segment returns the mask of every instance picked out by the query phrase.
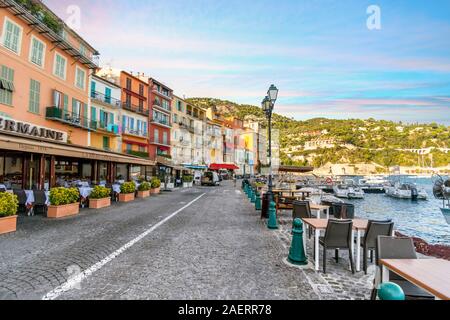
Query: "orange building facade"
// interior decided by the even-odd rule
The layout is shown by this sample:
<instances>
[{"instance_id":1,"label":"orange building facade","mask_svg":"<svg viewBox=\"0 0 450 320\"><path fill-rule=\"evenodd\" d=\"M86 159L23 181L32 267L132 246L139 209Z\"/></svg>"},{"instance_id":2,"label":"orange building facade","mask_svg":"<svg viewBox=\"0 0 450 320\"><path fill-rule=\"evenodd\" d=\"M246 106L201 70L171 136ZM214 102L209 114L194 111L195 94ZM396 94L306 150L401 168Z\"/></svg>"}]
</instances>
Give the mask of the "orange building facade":
<instances>
[{"instance_id":1,"label":"orange building facade","mask_svg":"<svg viewBox=\"0 0 450 320\"><path fill-rule=\"evenodd\" d=\"M9 188L39 189L52 187L63 181L75 179L88 179L93 182L114 181L114 168L117 163L140 165L153 165L138 158L109 153L89 147L91 134L97 131L98 123L90 117L90 80L93 73L98 67L96 60L98 52L66 25L43 4L41 9L50 14L59 27L58 30L46 24L24 7L12 0L0 0L0 182ZM135 140L146 142L146 137ZM144 98L148 90L144 90Z\"/></svg>"}]
</instances>

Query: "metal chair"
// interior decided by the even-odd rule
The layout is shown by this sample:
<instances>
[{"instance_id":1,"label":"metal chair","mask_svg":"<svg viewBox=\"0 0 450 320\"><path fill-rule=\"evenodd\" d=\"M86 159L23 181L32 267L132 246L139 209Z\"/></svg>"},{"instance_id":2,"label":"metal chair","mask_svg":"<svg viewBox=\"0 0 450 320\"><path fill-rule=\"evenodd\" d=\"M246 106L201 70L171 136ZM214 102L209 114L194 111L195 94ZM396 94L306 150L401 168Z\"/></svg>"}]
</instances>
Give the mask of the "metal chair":
<instances>
[{"instance_id":1,"label":"metal chair","mask_svg":"<svg viewBox=\"0 0 450 320\"><path fill-rule=\"evenodd\" d=\"M373 220L369 220L367 230L364 237L362 239L361 243L361 247L363 247L363 268L366 275L368 267L367 263L368 257L368 253L370 250L370 259L373 264L373 254L376 249L377 240L379 236L391 236L393 231L394 224L391 220L379 221Z\"/></svg>"},{"instance_id":2,"label":"metal chair","mask_svg":"<svg viewBox=\"0 0 450 320\"><path fill-rule=\"evenodd\" d=\"M33 191L35 201L33 205L33 212L36 212L36 209L40 209L43 215L47 216L47 206L46 202L47 198L44 190L37 190Z\"/></svg>"},{"instance_id":3,"label":"metal chair","mask_svg":"<svg viewBox=\"0 0 450 320\"><path fill-rule=\"evenodd\" d=\"M18 189L14 189L13 192L17 197L18 199L18 212L28 214L27 201L27 196L24 190Z\"/></svg>"},{"instance_id":4,"label":"metal chair","mask_svg":"<svg viewBox=\"0 0 450 320\"><path fill-rule=\"evenodd\" d=\"M294 222L296 218L303 219L308 219L313 218L311 211L310 204L308 201L301 201L295 200L297 201L293 201L293 220ZM309 228L308 229L309 238L311 238L312 234L312 230L313 229Z\"/></svg>"},{"instance_id":5,"label":"metal chair","mask_svg":"<svg viewBox=\"0 0 450 320\"><path fill-rule=\"evenodd\" d=\"M412 238L402 238L383 236L379 236L377 240L376 253L377 274L374 283L374 289L372 290L371 299L376 300L379 285L382 278L382 269L379 263L380 259L417 259L415 248ZM423 299L430 300L435 298L418 287L393 272L389 272L389 281L398 284L403 290L407 299L411 300Z\"/></svg>"},{"instance_id":6,"label":"metal chair","mask_svg":"<svg viewBox=\"0 0 450 320\"><path fill-rule=\"evenodd\" d=\"M326 274L326 264L327 250L331 249L335 249L335 257L337 264L339 261L339 249L348 249L351 268L353 275L355 272L352 249L352 232L353 224L352 220L339 220L329 219L327 227L324 237L319 237L319 242L323 247L323 270Z\"/></svg>"}]
</instances>

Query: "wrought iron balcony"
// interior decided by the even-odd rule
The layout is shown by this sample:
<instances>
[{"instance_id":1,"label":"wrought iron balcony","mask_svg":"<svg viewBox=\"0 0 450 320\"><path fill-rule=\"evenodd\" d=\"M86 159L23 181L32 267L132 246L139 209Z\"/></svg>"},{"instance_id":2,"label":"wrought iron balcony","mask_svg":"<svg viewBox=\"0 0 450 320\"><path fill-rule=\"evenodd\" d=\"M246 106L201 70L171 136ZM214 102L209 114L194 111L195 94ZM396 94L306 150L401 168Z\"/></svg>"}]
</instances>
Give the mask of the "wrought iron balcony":
<instances>
[{"instance_id":1,"label":"wrought iron balcony","mask_svg":"<svg viewBox=\"0 0 450 320\"><path fill-rule=\"evenodd\" d=\"M114 124L110 124L106 122L100 121L98 122L97 123L97 129L100 130L106 131L112 133L116 135L120 135L119 128L119 126Z\"/></svg>"},{"instance_id":2,"label":"wrought iron balcony","mask_svg":"<svg viewBox=\"0 0 450 320\"><path fill-rule=\"evenodd\" d=\"M123 128L122 131L123 134L127 134L137 136L144 137L148 137L148 132L144 131L145 130L140 130L128 128Z\"/></svg>"},{"instance_id":3,"label":"wrought iron balcony","mask_svg":"<svg viewBox=\"0 0 450 320\"><path fill-rule=\"evenodd\" d=\"M134 112L142 115L149 116L149 110L147 110L142 107L137 106L135 105L129 104L126 102L122 102L122 108L126 110Z\"/></svg>"},{"instance_id":4,"label":"wrought iron balcony","mask_svg":"<svg viewBox=\"0 0 450 320\"><path fill-rule=\"evenodd\" d=\"M111 105L113 107L117 108L121 108L122 104L123 103L119 100L103 94L99 92L93 91L91 93L91 98L97 101Z\"/></svg>"},{"instance_id":5,"label":"wrought iron balcony","mask_svg":"<svg viewBox=\"0 0 450 320\"><path fill-rule=\"evenodd\" d=\"M97 121L92 121L87 118L75 113L54 106L46 108L46 119L52 120L60 122L76 127L91 131L97 131Z\"/></svg>"}]
</instances>

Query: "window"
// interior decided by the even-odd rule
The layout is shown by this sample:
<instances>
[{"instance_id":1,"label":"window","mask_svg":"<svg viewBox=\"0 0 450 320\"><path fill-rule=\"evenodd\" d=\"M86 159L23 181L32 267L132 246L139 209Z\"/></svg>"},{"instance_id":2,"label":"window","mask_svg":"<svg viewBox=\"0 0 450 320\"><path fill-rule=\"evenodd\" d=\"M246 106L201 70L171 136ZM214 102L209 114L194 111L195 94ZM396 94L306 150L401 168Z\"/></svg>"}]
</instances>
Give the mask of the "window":
<instances>
[{"instance_id":1,"label":"window","mask_svg":"<svg viewBox=\"0 0 450 320\"><path fill-rule=\"evenodd\" d=\"M79 101L75 99L73 99L72 102L72 109L73 115L81 116L82 107L82 103Z\"/></svg>"},{"instance_id":2,"label":"window","mask_svg":"<svg viewBox=\"0 0 450 320\"><path fill-rule=\"evenodd\" d=\"M178 101L177 107L178 111L182 112L183 111L182 102L180 101Z\"/></svg>"},{"instance_id":3,"label":"window","mask_svg":"<svg viewBox=\"0 0 450 320\"><path fill-rule=\"evenodd\" d=\"M105 136L103 136L103 149L108 150L110 149L110 138Z\"/></svg>"},{"instance_id":4,"label":"window","mask_svg":"<svg viewBox=\"0 0 450 320\"><path fill-rule=\"evenodd\" d=\"M87 51L86 47L82 44L80 44L80 52L83 56L87 56Z\"/></svg>"},{"instance_id":5,"label":"window","mask_svg":"<svg viewBox=\"0 0 450 320\"><path fill-rule=\"evenodd\" d=\"M159 133L158 129L154 129L154 142L159 143Z\"/></svg>"},{"instance_id":6,"label":"window","mask_svg":"<svg viewBox=\"0 0 450 320\"><path fill-rule=\"evenodd\" d=\"M146 152L146 147L144 146L139 146L139 152L144 152L142 153Z\"/></svg>"},{"instance_id":7,"label":"window","mask_svg":"<svg viewBox=\"0 0 450 320\"><path fill-rule=\"evenodd\" d=\"M167 132L163 132L163 143L164 145L168 145L168 136Z\"/></svg>"},{"instance_id":8,"label":"window","mask_svg":"<svg viewBox=\"0 0 450 320\"><path fill-rule=\"evenodd\" d=\"M21 27L13 22L9 19L5 18L4 26L3 30L2 41L3 46L18 54L20 54L21 47L22 29Z\"/></svg>"},{"instance_id":9,"label":"window","mask_svg":"<svg viewBox=\"0 0 450 320\"><path fill-rule=\"evenodd\" d=\"M38 66L43 67L44 67L45 43L44 45L44 43L33 36L31 40L30 61Z\"/></svg>"},{"instance_id":10,"label":"window","mask_svg":"<svg viewBox=\"0 0 450 320\"><path fill-rule=\"evenodd\" d=\"M131 96L130 94L126 94L126 106L131 107Z\"/></svg>"},{"instance_id":11,"label":"window","mask_svg":"<svg viewBox=\"0 0 450 320\"><path fill-rule=\"evenodd\" d=\"M127 78L126 81L126 89L130 90L131 92L132 88L132 80L129 78Z\"/></svg>"},{"instance_id":12,"label":"window","mask_svg":"<svg viewBox=\"0 0 450 320\"><path fill-rule=\"evenodd\" d=\"M144 94L144 86L145 85L141 84L139 86L139 93L142 97Z\"/></svg>"},{"instance_id":13,"label":"window","mask_svg":"<svg viewBox=\"0 0 450 320\"><path fill-rule=\"evenodd\" d=\"M76 70L76 76L75 83L76 87L80 88L80 89L84 90L85 86L85 82L86 72L83 70L77 67Z\"/></svg>"},{"instance_id":14,"label":"window","mask_svg":"<svg viewBox=\"0 0 450 320\"><path fill-rule=\"evenodd\" d=\"M67 61L64 57L57 53L55 54L54 69L54 75L64 80L66 79L66 65Z\"/></svg>"},{"instance_id":15,"label":"window","mask_svg":"<svg viewBox=\"0 0 450 320\"><path fill-rule=\"evenodd\" d=\"M40 98L40 82L31 79L30 84L30 88L29 107L29 111L34 113L39 114Z\"/></svg>"},{"instance_id":16,"label":"window","mask_svg":"<svg viewBox=\"0 0 450 320\"><path fill-rule=\"evenodd\" d=\"M176 123L178 122L178 116L179 115L175 114L173 116L173 122Z\"/></svg>"},{"instance_id":17,"label":"window","mask_svg":"<svg viewBox=\"0 0 450 320\"><path fill-rule=\"evenodd\" d=\"M64 28L61 32L61 37L64 39L62 40L68 41L68 34L66 30Z\"/></svg>"},{"instance_id":18,"label":"window","mask_svg":"<svg viewBox=\"0 0 450 320\"><path fill-rule=\"evenodd\" d=\"M97 109L95 107L91 107L91 121L92 121L96 122L97 120Z\"/></svg>"},{"instance_id":19,"label":"window","mask_svg":"<svg viewBox=\"0 0 450 320\"><path fill-rule=\"evenodd\" d=\"M0 102L1 104L12 105L12 97L14 90L14 70L5 66L1 66L0 81Z\"/></svg>"},{"instance_id":20,"label":"window","mask_svg":"<svg viewBox=\"0 0 450 320\"><path fill-rule=\"evenodd\" d=\"M162 103L162 107L167 110L170 110L170 105L168 101L167 100L163 100Z\"/></svg>"},{"instance_id":21,"label":"window","mask_svg":"<svg viewBox=\"0 0 450 320\"><path fill-rule=\"evenodd\" d=\"M128 152L132 151L132 144L127 143L126 146L127 153Z\"/></svg>"}]
</instances>

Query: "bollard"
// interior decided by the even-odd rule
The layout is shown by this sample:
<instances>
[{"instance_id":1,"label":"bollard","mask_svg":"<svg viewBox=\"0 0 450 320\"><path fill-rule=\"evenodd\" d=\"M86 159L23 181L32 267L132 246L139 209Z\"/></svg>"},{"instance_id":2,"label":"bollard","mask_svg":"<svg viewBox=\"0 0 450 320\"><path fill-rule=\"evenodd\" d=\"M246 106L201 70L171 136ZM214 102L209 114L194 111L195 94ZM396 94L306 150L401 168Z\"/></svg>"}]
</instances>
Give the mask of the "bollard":
<instances>
[{"instance_id":1,"label":"bollard","mask_svg":"<svg viewBox=\"0 0 450 320\"><path fill-rule=\"evenodd\" d=\"M303 239L303 224L300 218L295 218L294 222L292 242L288 258L288 261L296 265L307 265L307 258L305 254Z\"/></svg>"},{"instance_id":2,"label":"bollard","mask_svg":"<svg viewBox=\"0 0 450 320\"><path fill-rule=\"evenodd\" d=\"M386 282L381 284L378 290L378 297L382 300L405 300L405 295L401 287L398 285L394 283L390 282Z\"/></svg>"},{"instance_id":3,"label":"bollard","mask_svg":"<svg viewBox=\"0 0 450 320\"><path fill-rule=\"evenodd\" d=\"M277 219L276 212L276 207L275 202L272 201L269 206L269 213L268 228L271 229L278 229Z\"/></svg>"},{"instance_id":4,"label":"bollard","mask_svg":"<svg viewBox=\"0 0 450 320\"><path fill-rule=\"evenodd\" d=\"M256 203L256 189L253 189L252 187L251 200L250 198L252 204Z\"/></svg>"},{"instance_id":5,"label":"bollard","mask_svg":"<svg viewBox=\"0 0 450 320\"><path fill-rule=\"evenodd\" d=\"M262 205L260 193L258 192L256 192L255 206L255 210L258 211L260 211L262 209Z\"/></svg>"},{"instance_id":6,"label":"bollard","mask_svg":"<svg viewBox=\"0 0 450 320\"><path fill-rule=\"evenodd\" d=\"M244 188L243 189L245 194L247 195L248 193L248 185L246 184L244 184Z\"/></svg>"}]
</instances>

